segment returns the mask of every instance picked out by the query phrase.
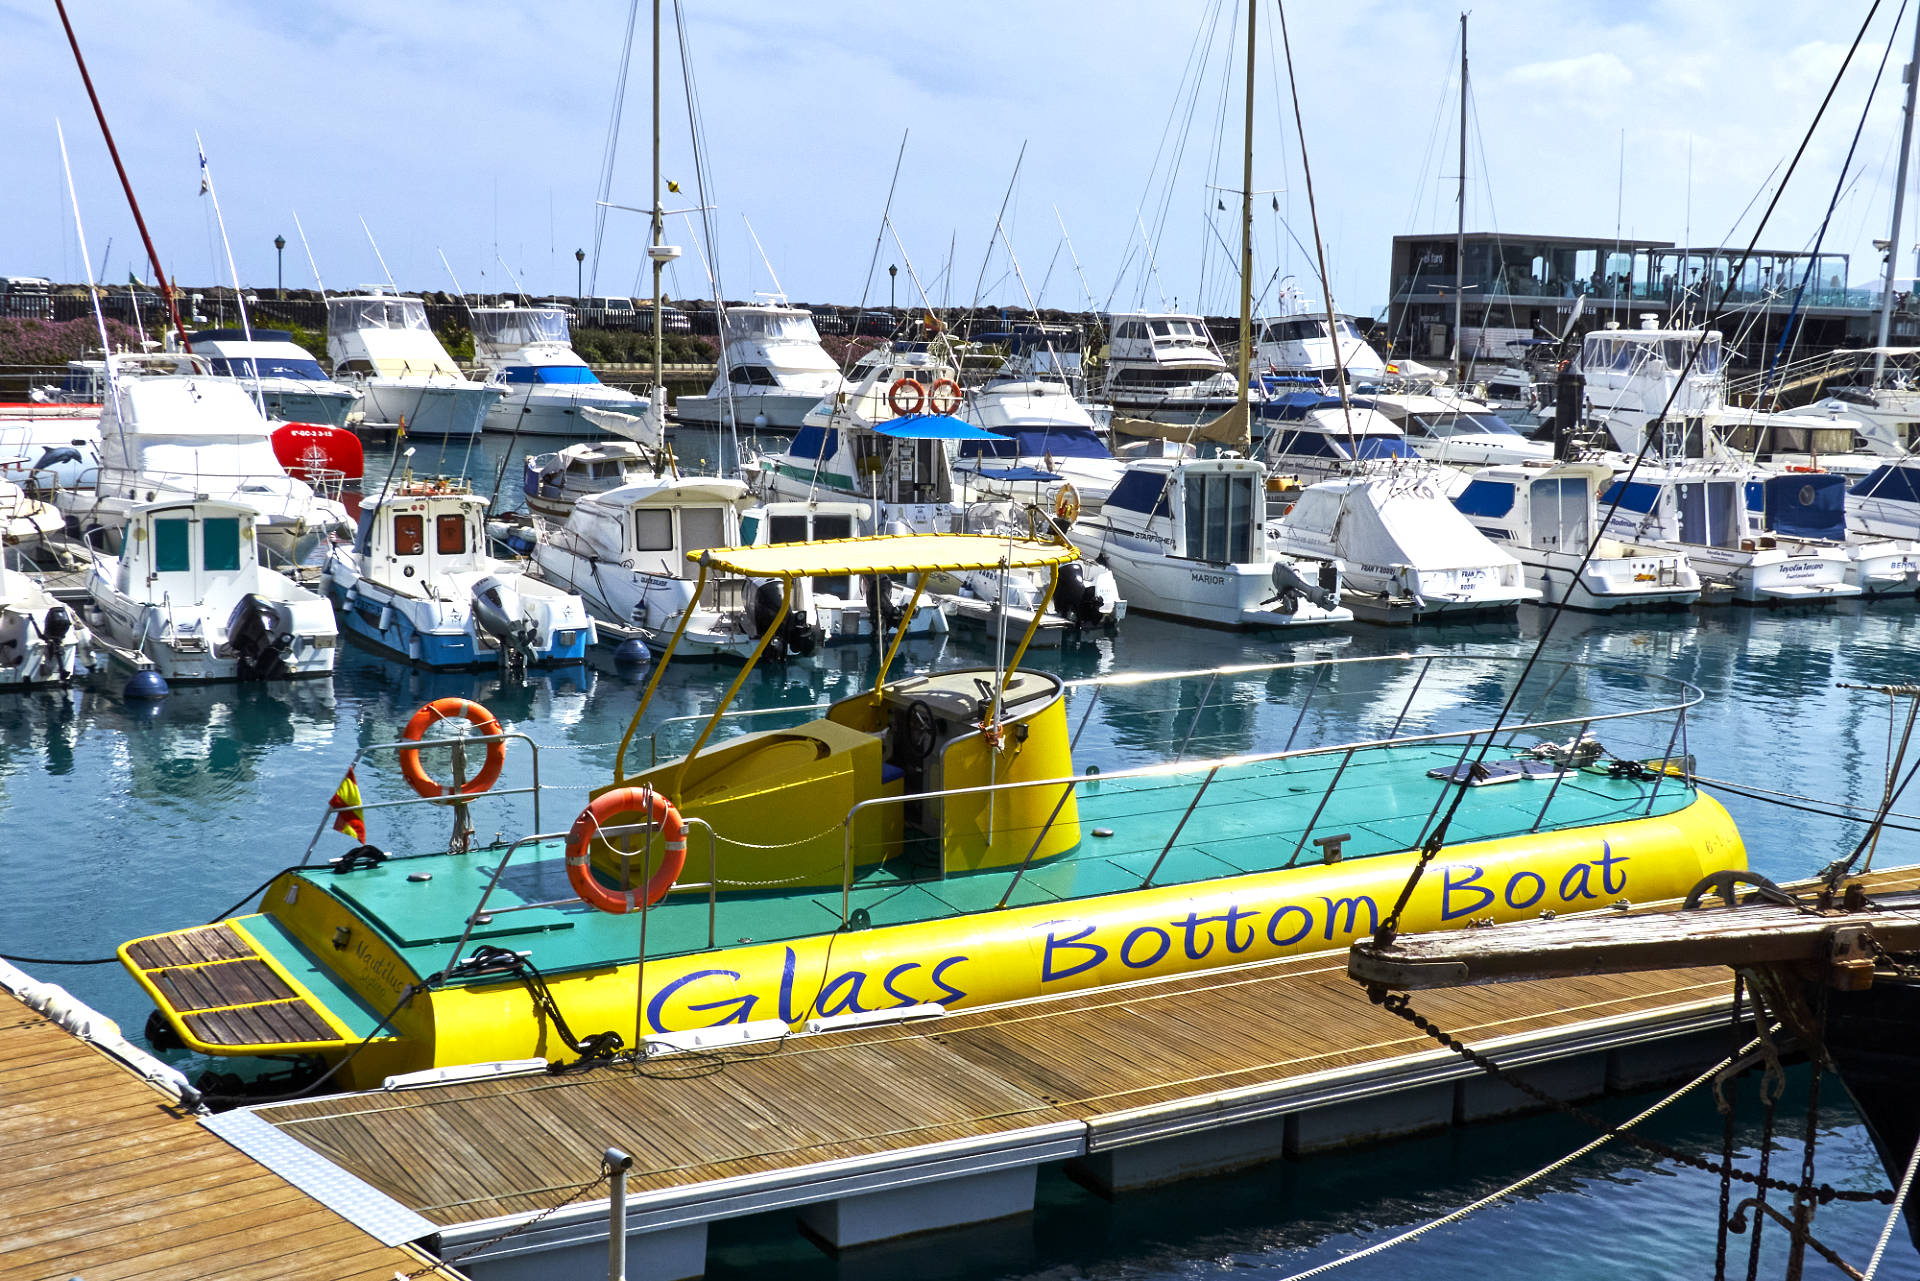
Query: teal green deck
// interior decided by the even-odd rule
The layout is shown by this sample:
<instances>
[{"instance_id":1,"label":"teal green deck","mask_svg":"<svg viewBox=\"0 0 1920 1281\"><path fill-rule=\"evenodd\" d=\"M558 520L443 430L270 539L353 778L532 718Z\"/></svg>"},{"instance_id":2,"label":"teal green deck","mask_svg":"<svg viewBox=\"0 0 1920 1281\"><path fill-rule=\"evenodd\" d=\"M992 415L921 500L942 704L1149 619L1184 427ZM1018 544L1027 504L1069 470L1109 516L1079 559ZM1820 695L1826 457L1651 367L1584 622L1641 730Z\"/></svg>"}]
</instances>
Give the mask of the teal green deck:
<instances>
[{"instance_id":1,"label":"teal green deck","mask_svg":"<svg viewBox=\"0 0 1920 1281\"><path fill-rule=\"evenodd\" d=\"M1222 768L1152 881L1160 887L1284 869L1297 854L1300 867L1319 867L1319 850L1300 838L1343 758L1335 753ZM1107 780L1089 776L1079 786L1081 842L1074 850L1027 869L1009 901L1015 907L1138 890L1206 776L1204 768L1169 776ZM441 854L397 858L380 866L337 875L320 867L303 874L316 885L351 905L390 941L419 976L444 968L505 850L487 847L459 857ZM583 904L503 910L572 897L559 841L521 847L486 906L493 919L474 928L469 942L527 952L545 973L630 961L639 953L640 918L602 913ZM1355 753L1314 827L1314 835L1351 834L1342 854L1348 860L1403 851L1412 847L1451 788L1426 774L1457 763L1461 748L1443 744L1370 749ZM909 854L860 871L847 903L878 928L992 909L1005 891L1013 872L1005 869L941 877L930 859ZM1538 831L1586 827L1672 813L1694 801L1685 781L1616 779L1591 768L1564 775ZM838 888L774 892L720 894L713 942L719 948L825 934L841 926L842 896ZM1470 788L1448 831L1450 845L1522 835L1534 829L1554 782L1545 777ZM647 954L656 958L707 949L709 897L701 891L674 893L647 914ZM283 935L258 929L259 940L337 1011L345 1011L315 984L314 964ZM697 827L689 836L684 882L705 883L708 869L705 836Z\"/></svg>"}]
</instances>

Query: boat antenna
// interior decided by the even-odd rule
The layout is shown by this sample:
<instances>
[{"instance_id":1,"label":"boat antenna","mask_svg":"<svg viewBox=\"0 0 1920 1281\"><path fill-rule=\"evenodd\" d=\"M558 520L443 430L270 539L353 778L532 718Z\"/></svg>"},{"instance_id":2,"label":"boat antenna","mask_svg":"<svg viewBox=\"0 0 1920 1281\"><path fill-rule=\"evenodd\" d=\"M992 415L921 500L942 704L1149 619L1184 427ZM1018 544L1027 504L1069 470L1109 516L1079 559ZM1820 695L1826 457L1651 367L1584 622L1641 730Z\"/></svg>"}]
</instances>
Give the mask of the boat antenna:
<instances>
[{"instance_id":1,"label":"boat antenna","mask_svg":"<svg viewBox=\"0 0 1920 1281\"><path fill-rule=\"evenodd\" d=\"M516 294L526 305L531 306L532 302L531 296L525 290L519 278L510 265L505 262L496 249L496 260L507 273L515 287ZM471 306L468 311L471 317ZM458 284L456 280L456 289Z\"/></svg>"},{"instance_id":2,"label":"boat antenna","mask_svg":"<svg viewBox=\"0 0 1920 1281\"><path fill-rule=\"evenodd\" d=\"M588 295L597 294L597 281L606 215L611 195L614 168L622 120L633 38L640 0L631 0L605 141L594 218L594 237L593 266L588 277Z\"/></svg>"},{"instance_id":3,"label":"boat antenna","mask_svg":"<svg viewBox=\"0 0 1920 1281\"><path fill-rule=\"evenodd\" d=\"M324 304L326 291L298 214L297 209L292 211L296 229L309 262L310 269L316 281L316 286L322 297Z\"/></svg>"},{"instance_id":4,"label":"boat antenna","mask_svg":"<svg viewBox=\"0 0 1920 1281\"><path fill-rule=\"evenodd\" d=\"M436 245L436 250L467 312L470 329L476 328L473 307L442 249ZM512 455L519 429L519 416L516 414L514 430L502 455L501 465L496 480L493 497L489 501L489 508L498 496L508 462ZM480 433L469 433L461 470L462 478L466 476L475 439ZM528 400L533 389L529 385Z\"/></svg>"},{"instance_id":5,"label":"boat antenna","mask_svg":"<svg viewBox=\"0 0 1920 1281\"><path fill-rule=\"evenodd\" d=\"M774 287L774 296L782 303L787 302L787 296L767 255L753 228L749 219L743 213L742 218L757 251L761 257Z\"/></svg>"},{"instance_id":6,"label":"boat antenna","mask_svg":"<svg viewBox=\"0 0 1920 1281\"><path fill-rule=\"evenodd\" d=\"M1257 42L1256 38L1257 0L1249 0L1248 9L1245 102L1243 134L1243 172L1239 285L1239 310L1236 405L1240 418L1240 444L1243 454L1251 454L1251 425L1248 419L1252 348L1251 310L1253 141Z\"/></svg>"},{"instance_id":7,"label":"boat antenna","mask_svg":"<svg viewBox=\"0 0 1920 1281\"><path fill-rule=\"evenodd\" d=\"M714 204L709 198L703 116L699 106L696 81L688 39L688 25L678 0L674 4L677 49L679 56L696 185L696 209L679 211L691 221L691 212L701 213L700 236L695 239L697 248L703 239L706 246L700 252L714 301L720 370L727 376L729 429L737 465L740 458L738 424L733 412L730 367L726 354L725 311L719 279L719 252L713 219ZM662 382L650 393L649 402L660 401L655 416L665 440L665 389ZM680 472L678 460L669 449L668 455L677 476ZM721 471L721 460L715 460L716 475Z\"/></svg>"},{"instance_id":8,"label":"boat antenna","mask_svg":"<svg viewBox=\"0 0 1920 1281\"><path fill-rule=\"evenodd\" d=\"M176 334L183 350L191 354L192 347L181 320L175 292L161 267L158 256L102 108L63 1L55 0L57 9L98 123L147 253L156 281L167 304Z\"/></svg>"},{"instance_id":9,"label":"boat antenna","mask_svg":"<svg viewBox=\"0 0 1920 1281\"><path fill-rule=\"evenodd\" d=\"M249 344L254 340L243 293L232 254L231 247L202 140L196 130L195 136L201 174L201 192L209 197L212 202L235 293L235 299L244 337ZM246 359L247 367L251 370L255 403L263 418L266 414L257 357L250 355Z\"/></svg>"},{"instance_id":10,"label":"boat antenna","mask_svg":"<svg viewBox=\"0 0 1920 1281\"><path fill-rule=\"evenodd\" d=\"M1400 919L1428 866L1445 845L1450 825L1467 795L1467 779L1478 773L1550 640L1555 625L1566 612L1573 591L1597 551L1647 455L1656 433L1645 432L1637 455L1615 486L1605 515L1597 521L1582 558L1547 617L1521 671L1467 771L1457 776L1453 796L1420 850L1419 856L1390 910L1374 932L1372 943L1375 948L1390 947L1398 934ZM1752 234L1701 327L1711 331L1726 308L1738 280L1785 193L1878 10L1879 0L1875 1L1859 27ZM1705 341L1692 345L1658 418L1666 419L1705 347ZM1370 988L1370 996L1377 1002L1386 1000L1385 988ZM1280 7L1283 35L1285 39L1284 0L1275 0Z\"/></svg>"},{"instance_id":11,"label":"boat antenna","mask_svg":"<svg viewBox=\"0 0 1920 1281\"><path fill-rule=\"evenodd\" d=\"M56 117L56 129L70 201L73 212L83 269L87 274L88 291L102 348L103 369L109 392L116 405L115 422L124 439L124 424L118 411L117 387L110 344L86 246L84 230L62 126Z\"/></svg>"},{"instance_id":12,"label":"boat antenna","mask_svg":"<svg viewBox=\"0 0 1920 1281\"><path fill-rule=\"evenodd\" d=\"M1893 292L1903 212L1903 203L1911 153L1917 93L1920 89L1920 13L1915 19L1915 41L1913 58L1904 77L1907 85L1900 147L1878 325L1873 382L1877 387L1884 374L1887 347L1889 342Z\"/></svg>"},{"instance_id":13,"label":"boat antenna","mask_svg":"<svg viewBox=\"0 0 1920 1281\"><path fill-rule=\"evenodd\" d=\"M395 457L392 463L379 495L374 506L376 510L384 501L393 480L395 472L399 469L402 462L410 461L415 452L415 447L410 445L406 449Z\"/></svg>"},{"instance_id":14,"label":"boat antenna","mask_svg":"<svg viewBox=\"0 0 1920 1281\"><path fill-rule=\"evenodd\" d=\"M1467 183L1467 148L1469 69L1467 45L1468 13L1463 11L1460 15L1461 41L1457 213L1453 340L1456 389L1466 381L1466 356L1462 332L1464 317L1464 238Z\"/></svg>"},{"instance_id":15,"label":"boat antenna","mask_svg":"<svg viewBox=\"0 0 1920 1281\"><path fill-rule=\"evenodd\" d=\"M376 241L363 215L358 218L367 237L390 287L397 295L399 291L379 249Z\"/></svg>"}]
</instances>

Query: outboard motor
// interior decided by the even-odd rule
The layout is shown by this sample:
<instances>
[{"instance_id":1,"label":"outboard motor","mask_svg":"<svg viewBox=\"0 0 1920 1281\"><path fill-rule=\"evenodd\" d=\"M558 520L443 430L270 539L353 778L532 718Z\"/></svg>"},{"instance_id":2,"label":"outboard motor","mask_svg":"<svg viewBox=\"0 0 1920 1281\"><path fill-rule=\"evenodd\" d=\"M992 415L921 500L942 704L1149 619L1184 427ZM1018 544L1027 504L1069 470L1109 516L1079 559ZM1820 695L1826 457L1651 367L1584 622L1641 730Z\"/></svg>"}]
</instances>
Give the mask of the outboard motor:
<instances>
[{"instance_id":1,"label":"outboard motor","mask_svg":"<svg viewBox=\"0 0 1920 1281\"><path fill-rule=\"evenodd\" d=\"M1311 581L1301 575L1286 561L1275 561L1270 575L1277 594L1273 599L1281 600L1285 612L1291 614L1297 611L1300 601L1304 599L1322 608L1330 609L1337 606L1339 597L1339 570L1337 565L1330 562L1323 563L1315 581Z\"/></svg>"},{"instance_id":2,"label":"outboard motor","mask_svg":"<svg viewBox=\"0 0 1920 1281\"><path fill-rule=\"evenodd\" d=\"M62 682L72 676L65 665L64 642L72 627L72 616L65 605L55 605L47 611L40 629L46 648L46 658L56 666Z\"/></svg>"},{"instance_id":3,"label":"outboard motor","mask_svg":"<svg viewBox=\"0 0 1920 1281\"><path fill-rule=\"evenodd\" d=\"M768 651L776 658L811 655L818 646L818 637L811 623L797 610L789 612L778 633L769 644ZM765 635L779 613L783 592L782 583L769 579L755 588L750 603L749 616L756 639Z\"/></svg>"},{"instance_id":4,"label":"outboard motor","mask_svg":"<svg viewBox=\"0 0 1920 1281\"><path fill-rule=\"evenodd\" d=\"M1570 366L1560 371L1556 385L1556 400L1553 421L1553 455L1556 461L1565 461L1573 457L1573 444L1580 426L1581 413L1585 397L1585 380L1583 374Z\"/></svg>"},{"instance_id":5,"label":"outboard motor","mask_svg":"<svg viewBox=\"0 0 1920 1281\"><path fill-rule=\"evenodd\" d=\"M509 598L507 586L497 576L489 575L475 583L471 593L476 626L498 641L503 665L514 675L523 675L532 655L536 626L531 619L517 618L517 600Z\"/></svg>"},{"instance_id":6,"label":"outboard motor","mask_svg":"<svg viewBox=\"0 0 1920 1281\"><path fill-rule=\"evenodd\" d=\"M243 680L286 680L292 675L285 656L292 639L283 626L275 606L255 593L249 593L240 600L227 621L228 647L238 661L237 676Z\"/></svg>"},{"instance_id":7,"label":"outboard motor","mask_svg":"<svg viewBox=\"0 0 1920 1281\"><path fill-rule=\"evenodd\" d=\"M1061 568L1053 599L1053 606L1060 615L1081 628L1088 628L1098 625L1105 614L1105 604L1095 589L1087 583L1083 567L1077 562L1071 562Z\"/></svg>"}]
</instances>

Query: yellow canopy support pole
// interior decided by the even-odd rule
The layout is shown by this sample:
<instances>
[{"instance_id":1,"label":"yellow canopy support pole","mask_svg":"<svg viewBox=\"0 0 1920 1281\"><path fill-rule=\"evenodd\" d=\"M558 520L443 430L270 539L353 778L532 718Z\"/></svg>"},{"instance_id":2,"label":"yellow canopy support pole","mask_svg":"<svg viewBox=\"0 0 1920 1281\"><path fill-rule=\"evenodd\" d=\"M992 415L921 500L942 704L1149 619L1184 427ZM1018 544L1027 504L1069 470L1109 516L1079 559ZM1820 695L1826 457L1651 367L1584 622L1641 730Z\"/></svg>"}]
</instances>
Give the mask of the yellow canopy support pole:
<instances>
[{"instance_id":1,"label":"yellow canopy support pole","mask_svg":"<svg viewBox=\"0 0 1920 1281\"><path fill-rule=\"evenodd\" d=\"M658 687L662 676L674 653L689 623L691 616L703 593L708 571L704 558L701 562L695 591L687 606L683 611L667 648L655 666L642 698L620 743L615 762L615 786L624 785L626 778L624 771L624 755Z\"/></svg>"},{"instance_id":2,"label":"yellow canopy support pole","mask_svg":"<svg viewBox=\"0 0 1920 1281\"><path fill-rule=\"evenodd\" d=\"M1008 665L1003 674L997 703L1003 708L1006 690L1040 624L1043 620L1052 600L1059 579L1060 565L1051 566L1048 586L1012 661ZM1000 606L1004 611L1005 605L1004 598Z\"/></svg>"},{"instance_id":3,"label":"yellow canopy support pole","mask_svg":"<svg viewBox=\"0 0 1920 1281\"><path fill-rule=\"evenodd\" d=\"M706 742L749 675L755 668L773 639L780 631L788 615L794 591L794 579L789 576L782 578L783 590L781 605L775 617L763 633L753 653L743 665L740 672L725 693L692 747L682 759L680 767L676 774L670 799L676 799L682 794L686 770Z\"/></svg>"},{"instance_id":4,"label":"yellow canopy support pole","mask_svg":"<svg viewBox=\"0 0 1920 1281\"><path fill-rule=\"evenodd\" d=\"M882 697L886 676L908 631L929 575L922 571L911 599L894 638L876 675L874 694L876 702ZM876 577L876 590L879 585Z\"/></svg>"}]
</instances>

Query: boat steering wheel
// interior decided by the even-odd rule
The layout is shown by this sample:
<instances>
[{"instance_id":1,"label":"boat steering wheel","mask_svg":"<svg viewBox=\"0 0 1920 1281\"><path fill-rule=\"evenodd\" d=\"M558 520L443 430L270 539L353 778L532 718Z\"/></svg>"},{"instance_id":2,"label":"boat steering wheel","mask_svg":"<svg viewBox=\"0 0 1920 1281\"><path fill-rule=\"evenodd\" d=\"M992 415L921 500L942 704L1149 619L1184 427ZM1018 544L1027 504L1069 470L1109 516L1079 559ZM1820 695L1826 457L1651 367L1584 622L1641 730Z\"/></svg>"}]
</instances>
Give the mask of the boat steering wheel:
<instances>
[{"instance_id":1,"label":"boat steering wheel","mask_svg":"<svg viewBox=\"0 0 1920 1281\"><path fill-rule=\"evenodd\" d=\"M931 757L937 745L940 725L926 701L916 700L908 705L903 733L904 746L909 757L916 765Z\"/></svg>"}]
</instances>

